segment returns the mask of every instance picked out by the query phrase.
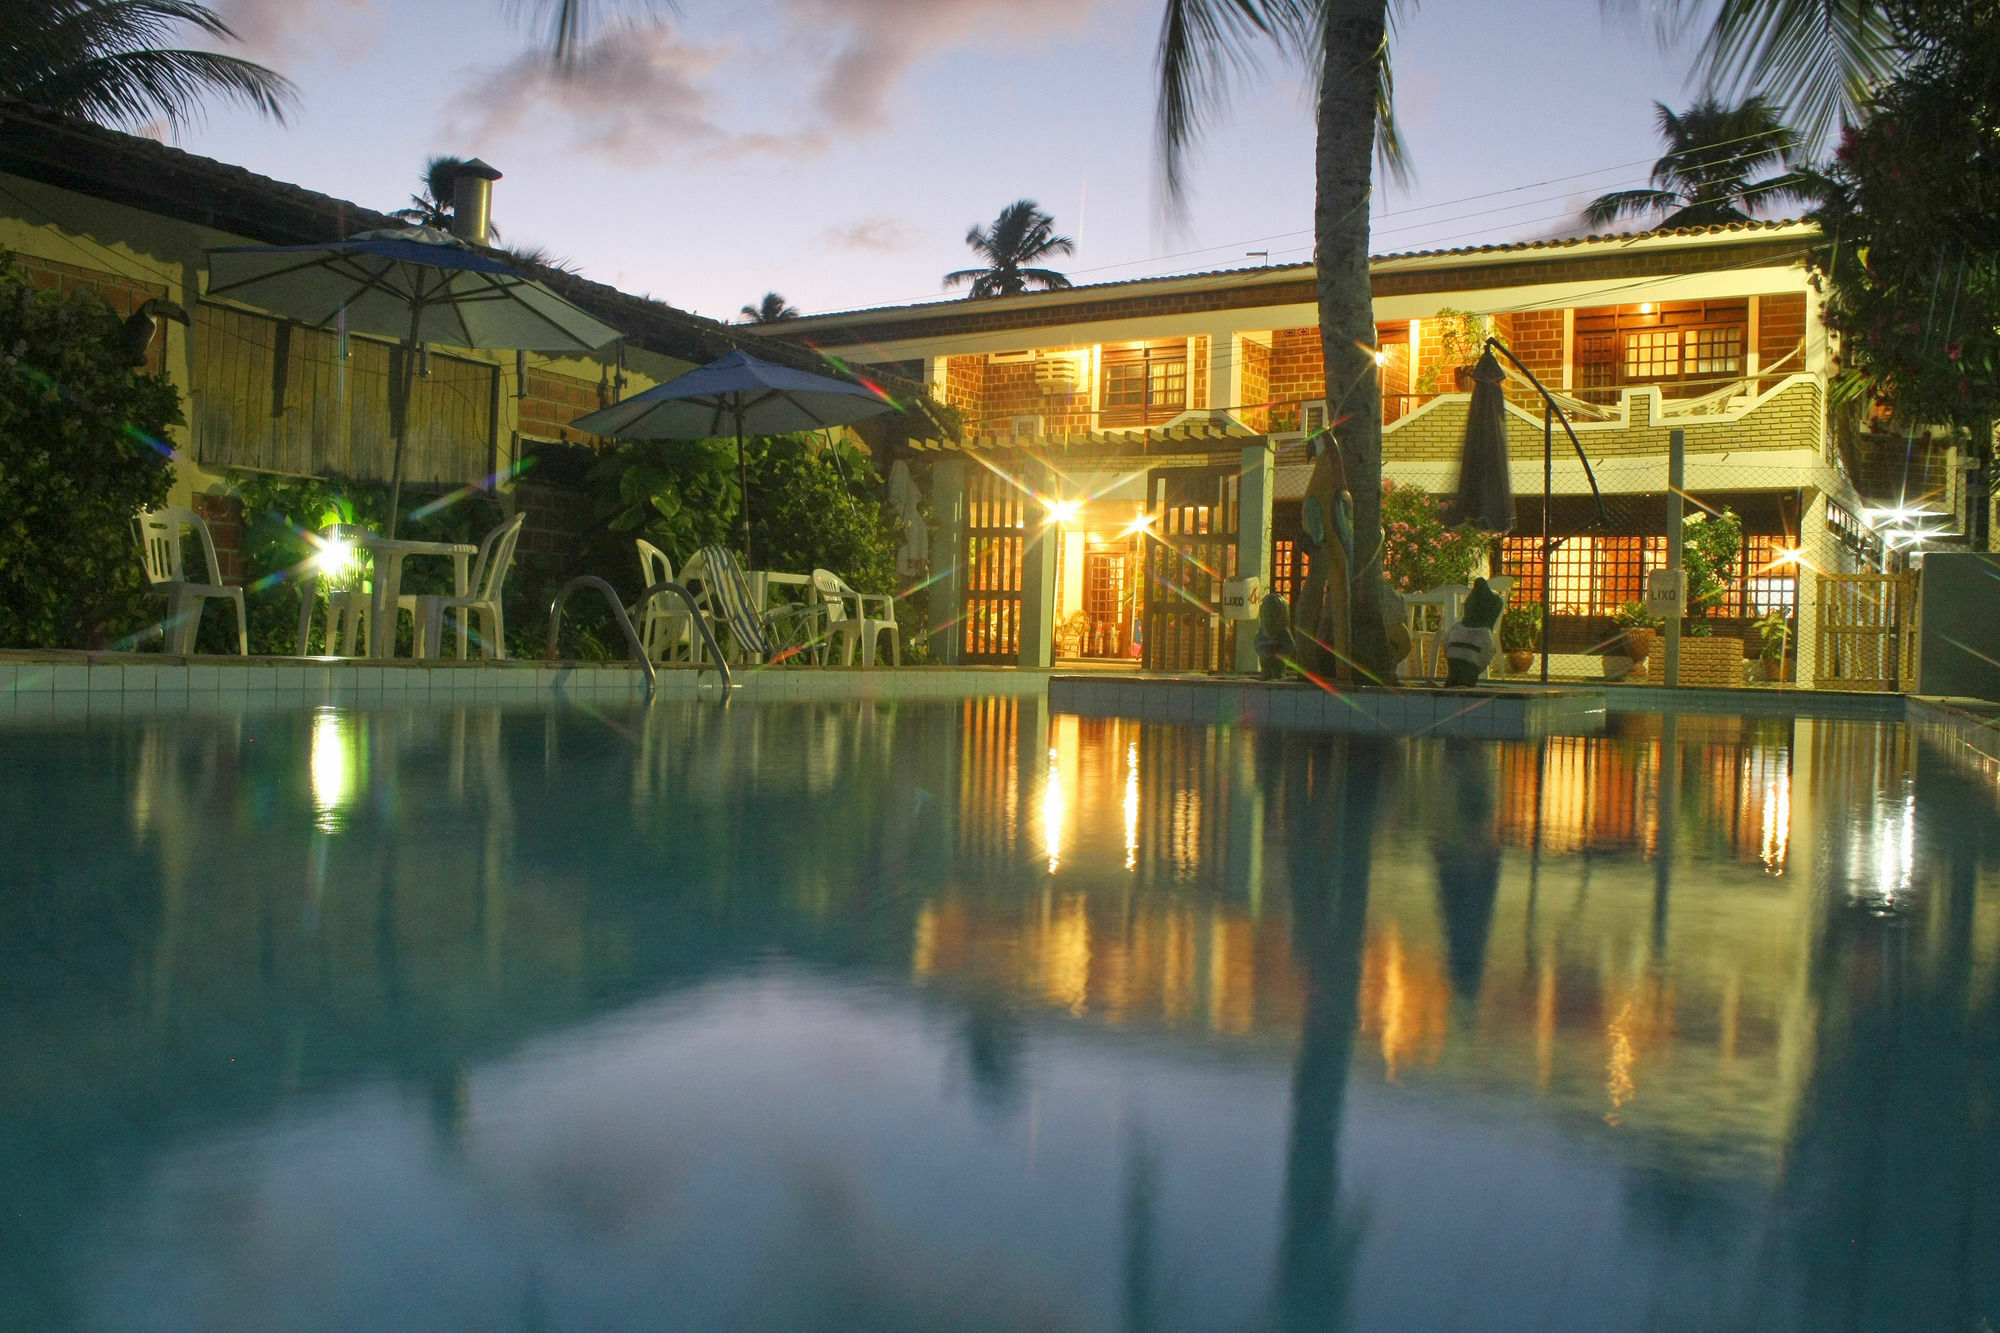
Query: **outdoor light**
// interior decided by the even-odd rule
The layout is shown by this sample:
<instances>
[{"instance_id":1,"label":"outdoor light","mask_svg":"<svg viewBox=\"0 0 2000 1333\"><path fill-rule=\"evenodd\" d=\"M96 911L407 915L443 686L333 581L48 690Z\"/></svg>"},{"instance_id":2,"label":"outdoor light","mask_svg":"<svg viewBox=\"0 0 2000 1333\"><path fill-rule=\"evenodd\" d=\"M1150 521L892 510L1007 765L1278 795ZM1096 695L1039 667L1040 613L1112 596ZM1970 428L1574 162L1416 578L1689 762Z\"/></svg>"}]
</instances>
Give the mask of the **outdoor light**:
<instances>
[{"instance_id":1,"label":"outdoor light","mask_svg":"<svg viewBox=\"0 0 2000 1333\"><path fill-rule=\"evenodd\" d=\"M1378 367L1386 364L1388 358L1386 350L1380 349L1375 349L1372 354L1375 363Z\"/></svg>"},{"instance_id":2,"label":"outdoor light","mask_svg":"<svg viewBox=\"0 0 2000 1333\"><path fill-rule=\"evenodd\" d=\"M1651 314L1653 311L1653 304L1649 302L1645 302L1638 305L1639 313L1644 314Z\"/></svg>"},{"instance_id":3,"label":"outdoor light","mask_svg":"<svg viewBox=\"0 0 2000 1333\"><path fill-rule=\"evenodd\" d=\"M1082 505L1080 501L1072 500L1057 500L1048 502L1048 516L1046 524L1068 524L1075 521L1080 516Z\"/></svg>"},{"instance_id":4,"label":"outdoor light","mask_svg":"<svg viewBox=\"0 0 2000 1333\"><path fill-rule=\"evenodd\" d=\"M331 577L340 577L352 569L354 562L354 549L352 543L344 540L333 540L325 544L313 557L313 564L321 574Z\"/></svg>"},{"instance_id":5,"label":"outdoor light","mask_svg":"<svg viewBox=\"0 0 2000 1333\"><path fill-rule=\"evenodd\" d=\"M1120 536L1129 537L1146 533L1153 521L1153 514L1141 512L1122 530Z\"/></svg>"},{"instance_id":6,"label":"outdoor light","mask_svg":"<svg viewBox=\"0 0 2000 1333\"><path fill-rule=\"evenodd\" d=\"M1790 547L1780 547L1776 553L1778 562L1782 564L1796 564L1802 557L1804 553L1801 549Z\"/></svg>"}]
</instances>

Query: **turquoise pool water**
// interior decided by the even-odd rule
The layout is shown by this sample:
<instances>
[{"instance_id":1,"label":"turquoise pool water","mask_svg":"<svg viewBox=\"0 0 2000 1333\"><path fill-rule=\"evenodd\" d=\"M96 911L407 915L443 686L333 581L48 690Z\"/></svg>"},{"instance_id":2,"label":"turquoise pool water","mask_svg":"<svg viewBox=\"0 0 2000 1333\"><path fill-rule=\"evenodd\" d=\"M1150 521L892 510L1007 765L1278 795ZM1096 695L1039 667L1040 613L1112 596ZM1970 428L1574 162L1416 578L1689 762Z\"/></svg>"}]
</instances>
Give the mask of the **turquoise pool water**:
<instances>
[{"instance_id":1,"label":"turquoise pool water","mask_svg":"<svg viewBox=\"0 0 2000 1333\"><path fill-rule=\"evenodd\" d=\"M0 729L0 1328L97 1330L1176 1329L1994 1329L2000 1306L2000 783L1888 723L1613 718L1608 735L1533 743L1383 742L1051 717L1035 700L900 704L659 706L653 712L470 708L138 717Z\"/></svg>"}]
</instances>

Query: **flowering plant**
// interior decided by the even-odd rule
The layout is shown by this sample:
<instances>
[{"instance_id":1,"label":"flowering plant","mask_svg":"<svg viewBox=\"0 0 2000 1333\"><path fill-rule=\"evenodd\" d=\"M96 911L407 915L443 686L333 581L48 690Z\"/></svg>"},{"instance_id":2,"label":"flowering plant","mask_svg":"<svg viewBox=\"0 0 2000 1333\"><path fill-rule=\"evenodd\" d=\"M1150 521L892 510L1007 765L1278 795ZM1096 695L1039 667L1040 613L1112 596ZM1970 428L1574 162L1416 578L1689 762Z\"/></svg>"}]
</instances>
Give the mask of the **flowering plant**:
<instances>
[{"instance_id":1,"label":"flowering plant","mask_svg":"<svg viewBox=\"0 0 2000 1333\"><path fill-rule=\"evenodd\" d=\"M1469 584L1485 554L1485 540L1470 523L1447 526L1443 502L1418 488L1399 486L1385 477L1382 495L1383 561L1384 577L1398 593L1424 592L1443 586Z\"/></svg>"}]
</instances>

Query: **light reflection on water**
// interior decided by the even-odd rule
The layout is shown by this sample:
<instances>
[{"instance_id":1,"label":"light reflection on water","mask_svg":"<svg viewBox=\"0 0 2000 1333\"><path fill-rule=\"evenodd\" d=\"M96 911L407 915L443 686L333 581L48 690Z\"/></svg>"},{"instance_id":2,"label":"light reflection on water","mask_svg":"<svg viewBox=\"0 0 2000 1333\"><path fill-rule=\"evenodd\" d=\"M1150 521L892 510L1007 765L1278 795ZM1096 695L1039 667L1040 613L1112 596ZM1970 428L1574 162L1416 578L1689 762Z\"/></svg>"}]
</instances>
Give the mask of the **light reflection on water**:
<instances>
[{"instance_id":1,"label":"light reflection on water","mask_svg":"<svg viewBox=\"0 0 2000 1333\"><path fill-rule=\"evenodd\" d=\"M174 717L0 732L0 791L25 836L0 843L0 1159L11 1163L0 1227L0 1326L110 1328L1969 1328L2000 1324L1999 1125L1988 1104L2000 1070L2000 785L1890 725L1693 718L1623 720L1610 734L1529 744L1390 743L1050 717L1037 702L675 707L600 715L470 709Z\"/></svg>"}]
</instances>

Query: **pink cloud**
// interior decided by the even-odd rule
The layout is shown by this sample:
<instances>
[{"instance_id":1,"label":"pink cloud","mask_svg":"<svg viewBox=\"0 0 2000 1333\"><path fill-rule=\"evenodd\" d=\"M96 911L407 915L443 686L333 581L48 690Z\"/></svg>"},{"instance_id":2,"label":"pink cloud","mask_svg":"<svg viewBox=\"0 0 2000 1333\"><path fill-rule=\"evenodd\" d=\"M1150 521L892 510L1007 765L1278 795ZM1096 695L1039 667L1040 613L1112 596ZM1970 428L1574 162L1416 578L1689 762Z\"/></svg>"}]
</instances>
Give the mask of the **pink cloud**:
<instances>
[{"instance_id":1,"label":"pink cloud","mask_svg":"<svg viewBox=\"0 0 2000 1333\"><path fill-rule=\"evenodd\" d=\"M717 118L713 77L731 54L725 47L694 44L666 26L611 31L585 47L570 74L555 73L537 51L525 52L502 66L478 70L448 104L446 137L472 143L515 137L543 127L558 127L569 148L626 162L651 163L673 154L707 157L754 155L801 158L820 150L825 140L817 131L794 135L729 131Z\"/></svg>"},{"instance_id":2,"label":"pink cloud","mask_svg":"<svg viewBox=\"0 0 2000 1333\"><path fill-rule=\"evenodd\" d=\"M229 49L234 53L280 68L329 59L342 64L352 64L368 54L382 33L384 16L376 0L223 0L216 0L212 7L238 36L240 45Z\"/></svg>"}]
</instances>

